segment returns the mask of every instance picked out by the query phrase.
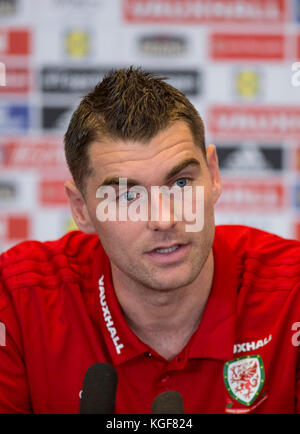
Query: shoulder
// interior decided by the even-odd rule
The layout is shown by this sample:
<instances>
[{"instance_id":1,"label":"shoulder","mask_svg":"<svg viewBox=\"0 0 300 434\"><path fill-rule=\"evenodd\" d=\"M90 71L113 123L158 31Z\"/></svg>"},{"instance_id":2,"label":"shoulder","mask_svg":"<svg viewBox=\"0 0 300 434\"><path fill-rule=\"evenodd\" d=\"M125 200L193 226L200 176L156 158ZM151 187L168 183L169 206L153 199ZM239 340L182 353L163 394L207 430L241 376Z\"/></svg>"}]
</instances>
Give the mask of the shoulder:
<instances>
[{"instance_id":1,"label":"shoulder","mask_svg":"<svg viewBox=\"0 0 300 434\"><path fill-rule=\"evenodd\" d=\"M85 234L80 231L73 231L54 241L47 241L43 242L30 240L18 244L0 255L0 279L3 284L10 285L15 288L25 286L39 284L46 287L54 286L63 279L72 279L77 270L81 269L83 273L88 265L94 251L100 243L98 236L95 234Z\"/></svg>"},{"instance_id":2,"label":"shoulder","mask_svg":"<svg viewBox=\"0 0 300 434\"><path fill-rule=\"evenodd\" d=\"M239 225L225 225L216 227L216 238L223 238L229 246L237 261L240 275L244 283L251 282L251 286L255 281L256 286L262 289L273 290L273 289L288 290L295 286L299 282L300 274L300 242L292 239L287 239L271 233L250 227Z\"/></svg>"},{"instance_id":3,"label":"shoulder","mask_svg":"<svg viewBox=\"0 0 300 434\"><path fill-rule=\"evenodd\" d=\"M270 260L282 259L286 258L293 262L300 262L300 257L294 257L292 253L300 253L300 242L292 239L286 239L277 235L251 227L240 225L221 225L216 227L216 236L224 238L233 251L238 255L244 255L251 254L258 257L260 256Z\"/></svg>"}]
</instances>

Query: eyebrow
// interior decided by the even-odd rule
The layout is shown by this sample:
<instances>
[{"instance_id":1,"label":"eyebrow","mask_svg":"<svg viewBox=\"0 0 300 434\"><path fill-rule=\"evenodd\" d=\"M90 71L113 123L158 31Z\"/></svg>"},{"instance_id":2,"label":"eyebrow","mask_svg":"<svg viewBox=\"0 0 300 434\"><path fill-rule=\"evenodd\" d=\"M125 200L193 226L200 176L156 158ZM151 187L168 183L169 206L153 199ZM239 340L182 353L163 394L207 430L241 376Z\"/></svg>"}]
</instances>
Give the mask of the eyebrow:
<instances>
[{"instance_id":1,"label":"eyebrow","mask_svg":"<svg viewBox=\"0 0 300 434\"><path fill-rule=\"evenodd\" d=\"M178 174L183 170L189 166L194 166L200 169L201 166L199 161L195 158L191 157L193 158L188 158L180 162L170 170L167 174L165 178L165 182L167 182ZM115 177L110 177L106 178L100 186L100 187L104 186L113 185L111 186L118 185L119 185L119 177L113 176ZM142 184L137 180L131 178L127 178L127 186L130 187L138 185Z\"/></svg>"},{"instance_id":2,"label":"eyebrow","mask_svg":"<svg viewBox=\"0 0 300 434\"><path fill-rule=\"evenodd\" d=\"M167 181L174 177L175 176L187 167L190 166L194 166L200 169L200 162L195 158L188 158L179 163L167 173L166 180Z\"/></svg>"}]
</instances>

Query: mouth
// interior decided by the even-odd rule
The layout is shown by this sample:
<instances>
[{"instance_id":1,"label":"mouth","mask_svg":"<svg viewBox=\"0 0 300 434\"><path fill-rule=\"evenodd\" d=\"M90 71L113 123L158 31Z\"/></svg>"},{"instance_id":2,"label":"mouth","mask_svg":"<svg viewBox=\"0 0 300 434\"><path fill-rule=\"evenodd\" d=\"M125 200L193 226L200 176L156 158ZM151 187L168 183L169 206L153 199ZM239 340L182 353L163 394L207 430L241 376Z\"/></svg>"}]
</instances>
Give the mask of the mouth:
<instances>
[{"instance_id":1,"label":"mouth","mask_svg":"<svg viewBox=\"0 0 300 434\"><path fill-rule=\"evenodd\" d=\"M178 249L183 244L173 244L170 246L160 246L154 249L147 253L157 252L155 253L161 253L165 254L166 253L170 253Z\"/></svg>"},{"instance_id":2,"label":"mouth","mask_svg":"<svg viewBox=\"0 0 300 434\"><path fill-rule=\"evenodd\" d=\"M190 243L186 244L173 244L169 246L159 246L152 250L145 253L150 259L157 263L167 263L176 262L183 259L186 255L189 249Z\"/></svg>"}]
</instances>

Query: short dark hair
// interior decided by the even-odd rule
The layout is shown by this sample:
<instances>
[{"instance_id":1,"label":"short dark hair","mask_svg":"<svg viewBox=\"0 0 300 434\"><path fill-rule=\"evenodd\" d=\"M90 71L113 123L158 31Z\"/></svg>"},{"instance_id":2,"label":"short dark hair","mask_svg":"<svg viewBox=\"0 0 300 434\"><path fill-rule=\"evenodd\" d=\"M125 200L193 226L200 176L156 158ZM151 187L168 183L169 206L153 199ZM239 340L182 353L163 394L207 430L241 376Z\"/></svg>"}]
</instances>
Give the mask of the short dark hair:
<instances>
[{"instance_id":1,"label":"short dark hair","mask_svg":"<svg viewBox=\"0 0 300 434\"><path fill-rule=\"evenodd\" d=\"M131 66L127 69L121 69L109 72L94 89L83 98L73 114L64 138L66 160L75 183L81 192L85 191L86 178L92 173L88 153L89 146L93 141L113 140L117 139L146 142L152 139L157 134L178 120L184 121L189 127L196 145L200 147L205 157L205 145L204 126L201 118L195 108L183 93L165 82L164 78Z\"/></svg>"}]
</instances>

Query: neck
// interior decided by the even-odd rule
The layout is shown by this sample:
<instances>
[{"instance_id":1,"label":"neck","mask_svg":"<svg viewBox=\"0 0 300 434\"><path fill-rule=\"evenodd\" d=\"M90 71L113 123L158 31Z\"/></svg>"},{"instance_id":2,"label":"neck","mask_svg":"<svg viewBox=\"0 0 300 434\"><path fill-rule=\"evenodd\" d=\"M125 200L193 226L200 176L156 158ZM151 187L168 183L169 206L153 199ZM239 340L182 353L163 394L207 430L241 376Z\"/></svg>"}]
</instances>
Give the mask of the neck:
<instances>
[{"instance_id":1,"label":"neck","mask_svg":"<svg viewBox=\"0 0 300 434\"><path fill-rule=\"evenodd\" d=\"M211 251L201 271L195 280L187 286L170 291L158 291L135 284L122 274L112 266L112 274L116 295L123 310L124 315L129 326L138 337L166 359L170 360L182 350L198 327L210 292L213 278L214 264L212 251Z\"/></svg>"}]
</instances>

